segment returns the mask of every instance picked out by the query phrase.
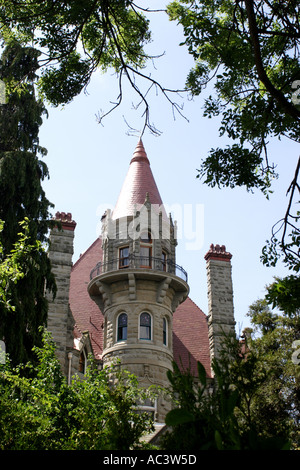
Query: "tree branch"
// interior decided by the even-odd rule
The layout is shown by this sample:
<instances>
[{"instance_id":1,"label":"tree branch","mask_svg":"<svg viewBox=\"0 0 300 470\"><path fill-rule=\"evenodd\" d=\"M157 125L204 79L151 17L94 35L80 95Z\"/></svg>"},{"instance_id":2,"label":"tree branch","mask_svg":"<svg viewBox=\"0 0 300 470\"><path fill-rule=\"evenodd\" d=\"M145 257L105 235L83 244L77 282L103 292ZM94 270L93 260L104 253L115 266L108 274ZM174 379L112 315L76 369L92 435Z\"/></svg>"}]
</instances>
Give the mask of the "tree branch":
<instances>
[{"instance_id":1,"label":"tree branch","mask_svg":"<svg viewBox=\"0 0 300 470\"><path fill-rule=\"evenodd\" d=\"M257 24L254 10L253 5L253 0L245 0L246 10L248 18L249 30L252 43L256 68L259 78L265 86L267 91L270 93L283 108L287 114L300 121L300 111L290 102L286 98L282 92L273 86L266 73L263 62L260 47Z\"/></svg>"},{"instance_id":2,"label":"tree branch","mask_svg":"<svg viewBox=\"0 0 300 470\"><path fill-rule=\"evenodd\" d=\"M300 156L299 158L294 177L287 191L287 195L291 190L289 202L286 213L284 219L284 229L282 237L282 243L284 248L284 241L287 229L288 221L289 216L290 218L290 212L293 199L296 188L298 189L298 192L300 192L300 189L297 181L298 179L299 172L300 168Z\"/></svg>"},{"instance_id":3,"label":"tree branch","mask_svg":"<svg viewBox=\"0 0 300 470\"><path fill-rule=\"evenodd\" d=\"M283 232L281 238L281 249L288 258L289 254L300 258L300 253L292 249L286 244L285 239L287 232L289 226L293 230L295 234L299 234L300 232L299 228L294 225L289 219L294 219L296 222L299 218L299 216L293 216L291 213L291 208L295 193L297 188L300 194L300 187L298 183L298 178L300 170L300 157L299 157L293 180L292 181L287 191L286 196L290 191L290 196L288 206L284 217L277 222L273 227L272 232L272 238L274 242L276 240L276 236L283 228ZM273 229L279 224L281 225L276 231Z\"/></svg>"}]
</instances>

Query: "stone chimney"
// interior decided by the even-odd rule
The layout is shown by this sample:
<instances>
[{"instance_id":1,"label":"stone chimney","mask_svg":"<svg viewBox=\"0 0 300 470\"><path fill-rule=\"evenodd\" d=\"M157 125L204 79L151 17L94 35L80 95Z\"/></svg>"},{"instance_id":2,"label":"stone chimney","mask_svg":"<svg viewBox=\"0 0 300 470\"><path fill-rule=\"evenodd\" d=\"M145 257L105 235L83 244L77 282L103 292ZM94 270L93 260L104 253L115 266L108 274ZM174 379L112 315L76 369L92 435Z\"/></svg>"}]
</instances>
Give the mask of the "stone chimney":
<instances>
[{"instance_id":1,"label":"stone chimney","mask_svg":"<svg viewBox=\"0 0 300 470\"><path fill-rule=\"evenodd\" d=\"M50 243L49 256L52 267L52 273L54 274L57 286L57 293L55 299L49 298L47 329L51 332L56 345L57 356L61 364L63 373L67 373L67 351L73 347L73 334L74 320L69 307L69 297L70 277L72 265L74 231L77 223L72 220L72 213L57 212L54 219L58 224L51 230L50 237Z\"/></svg>"},{"instance_id":2,"label":"stone chimney","mask_svg":"<svg viewBox=\"0 0 300 470\"><path fill-rule=\"evenodd\" d=\"M224 335L235 332L234 308L233 301L232 273L231 262L232 254L226 251L226 247L212 244L209 250L204 257L206 261L208 290L208 327L210 351L211 360L214 358L218 359Z\"/></svg>"}]
</instances>

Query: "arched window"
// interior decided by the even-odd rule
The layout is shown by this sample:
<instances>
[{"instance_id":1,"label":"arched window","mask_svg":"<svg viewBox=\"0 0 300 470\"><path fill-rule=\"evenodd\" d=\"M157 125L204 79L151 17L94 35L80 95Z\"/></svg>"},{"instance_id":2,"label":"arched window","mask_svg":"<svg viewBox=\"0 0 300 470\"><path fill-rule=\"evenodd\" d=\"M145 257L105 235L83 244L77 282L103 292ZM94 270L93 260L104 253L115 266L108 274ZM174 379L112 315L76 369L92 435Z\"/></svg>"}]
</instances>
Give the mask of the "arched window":
<instances>
[{"instance_id":1,"label":"arched window","mask_svg":"<svg viewBox=\"0 0 300 470\"><path fill-rule=\"evenodd\" d=\"M142 267L151 268L152 264L152 242L151 233L148 231L144 231L141 233L140 240L140 266Z\"/></svg>"},{"instance_id":2,"label":"arched window","mask_svg":"<svg viewBox=\"0 0 300 470\"><path fill-rule=\"evenodd\" d=\"M117 341L127 340L127 314L125 313L123 313L118 316L117 329Z\"/></svg>"},{"instance_id":3,"label":"arched window","mask_svg":"<svg viewBox=\"0 0 300 470\"><path fill-rule=\"evenodd\" d=\"M167 346L168 340L168 322L166 318L164 316L163 321L163 345Z\"/></svg>"},{"instance_id":4,"label":"arched window","mask_svg":"<svg viewBox=\"0 0 300 470\"><path fill-rule=\"evenodd\" d=\"M143 312L145 313L141 313L140 318L140 339L145 340L151 340L151 316L149 313Z\"/></svg>"}]
</instances>

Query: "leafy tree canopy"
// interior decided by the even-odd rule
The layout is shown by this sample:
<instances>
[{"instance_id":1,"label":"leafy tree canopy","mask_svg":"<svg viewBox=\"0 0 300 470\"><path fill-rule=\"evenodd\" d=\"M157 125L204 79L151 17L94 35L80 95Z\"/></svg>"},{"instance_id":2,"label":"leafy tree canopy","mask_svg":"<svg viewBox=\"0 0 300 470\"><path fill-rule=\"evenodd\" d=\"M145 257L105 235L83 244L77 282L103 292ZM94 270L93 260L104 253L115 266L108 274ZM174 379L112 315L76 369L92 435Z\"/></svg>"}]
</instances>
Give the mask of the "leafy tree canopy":
<instances>
[{"instance_id":1,"label":"leafy tree canopy","mask_svg":"<svg viewBox=\"0 0 300 470\"><path fill-rule=\"evenodd\" d=\"M3 246L0 239L0 304L8 311L15 311L16 307L12 304L11 291L11 285L16 284L20 279L24 278L34 261L31 254L35 251L43 250L41 243L37 240L34 245L28 244L29 234L29 221L27 217L25 220L20 222L20 226L19 238L14 247L8 255L4 256ZM0 220L0 235L4 226L4 222Z\"/></svg>"},{"instance_id":2,"label":"leafy tree canopy","mask_svg":"<svg viewBox=\"0 0 300 470\"><path fill-rule=\"evenodd\" d=\"M50 216L49 211L51 206L42 187L42 182L48 175L47 165L40 157L46 155L46 149L40 146L38 135L43 116L46 112L44 105L35 95L35 86L38 52L31 47L23 47L14 39L9 39L0 59L0 80L5 86L5 102L0 104L0 219L6 223L1 227L0 238L2 258L13 260L11 254L16 248L16 243L19 243L20 224L26 219L26 245L23 238L24 255L22 259L22 247L15 253L22 262L20 268L22 275L18 277L18 282L5 283L6 295L9 295L10 305L14 307L13 313L4 303L0 302L0 338L5 341L7 349L15 365L29 358L33 348L41 339L38 332L38 327L47 323L47 301L45 297L45 287L55 293L55 285L48 256L42 244L47 243ZM31 253L30 263L25 264L26 246L37 246Z\"/></svg>"},{"instance_id":3,"label":"leafy tree canopy","mask_svg":"<svg viewBox=\"0 0 300 470\"><path fill-rule=\"evenodd\" d=\"M0 20L2 24L1 32L4 39L15 35L25 43L32 42L35 48L42 52L39 62L42 72L39 84L40 92L49 102L55 106L69 102L87 86L94 71L98 69L105 71L109 68L115 69L120 79L120 93L119 100L122 101L122 79L124 75L128 78L132 86L140 93L134 82L134 75L141 71L148 57L143 48L150 40L149 22L138 7L132 1L124 0L112 0L108 1L96 0L76 0L60 2L50 0L43 2L34 2L30 0L22 0L17 3L13 1L0 1Z\"/></svg>"},{"instance_id":4,"label":"leafy tree canopy","mask_svg":"<svg viewBox=\"0 0 300 470\"><path fill-rule=\"evenodd\" d=\"M215 150L200 170L200 176L206 176L206 181L213 186L245 185L249 188L258 187L267 191L271 177L275 176L274 167L268 162L267 149L268 138L272 136L286 136L299 142L300 100L293 100L293 84L300 78L299 59L299 5L297 1L284 2L278 1L193 1L183 0L172 2L168 7L170 18L179 22L183 26L186 45L196 62L187 79L187 87L195 95L199 94L213 78L214 96L210 96L205 103L205 115L209 116L222 115L221 135L225 133L231 138L240 142L225 150ZM261 172L255 176L254 169L258 167L262 163ZM244 142L250 144L248 151L243 148ZM263 165L262 154L266 155Z\"/></svg>"},{"instance_id":5,"label":"leafy tree canopy","mask_svg":"<svg viewBox=\"0 0 300 470\"><path fill-rule=\"evenodd\" d=\"M300 142L300 74L299 47L300 43L299 2L295 0L284 2L279 0L265 1L246 0L240 1L196 1L183 0L171 2L168 7L170 19L182 25L186 44L196 63L187 78L187 87L193 95L199 95L211 81L213 92L205 101L204 115L210 117L221 116L220 136L226 135L235 142L224 148L211 149L209 156L203 159L198 174L209 186L228 187L245 186L249 191L258 188L268 195L271 190L272 179L277 177L275 163L271 162L268 153L269 139L286 137L296 142ZM292 204L299 193L298 179L300 158L288 191L290 198L285 216L273 227L271 239L263 250L262 261L268 265L274 265L282 255L287 266L298 271L300 267L299 250L300 242L297 224L299 213L294 211Z\"/></svg>"},{"instance_id":6,"label":"leafy tree canopy","mask_svg":"<svg viewBox=\"0 0 300 470\"><path fill-rule=\"evenodd\" d=\"M300 82L299 51L300 28L299 23L299 2L295 0L284 2L280 0L218 0L213 2L208 0L175 0L167 6L168 17L182 26L185 39L184 43L195 60L195 65L187 77L186 90L197 96L211 82L215 92L205 100L204 115L208 117L221 116L220 135L227 135L234 143L224 148L213 148L200 165L198 176L209 186L228 187L244 186L251 191L258 188L269 197L272 180L277 177L276 166L268 154L268 143L270 138L288 138L299 143L300 100L299 96ZM139 104L144 103L144 131L146 127L155 132L155 127L150 123L148 96L152 86L159 88L175 109L182 114L179 106L170 99L170 90L165 88L142 69L150 57L144 50L151 38L148 20L144 13L152 11L150 5L144 8L130 0L77 0L60 2L54 1L37 2L30 0L0 0L0 15L1 33L4 39L15 35L27 44L31 43L40 51L39 64L41 71L39 86L42 95L53 104L67 103L86 86L95 70L112 68L116 71L119 81L119 96L107 114L99 116L99 121L121 103L123 94L122 83L125 76L139 97ZM263 251L262 260L266 265L274 265L281 256L288 267L297 271L300 267L299 255L300 239L297 225L299 214L295 213L293 204L299 191L298 176L300 166L298 162L288 193L290 197L286 213L273 228L272 236ZM149 85L145 92L140 90L137 78L143 78Z\"/></svg>"},{"instance_id":7,"label":"leafy tree canopy","mask_svg":"<svg viewBox=\"0 0 300 470\"><path fill-rule=\"evenodd\" d=\"M0 404L1 450L125 450L140 449L147 446L140 441L143 435L152 430L152 418L146 413L137 414L135 408L136 400L149 397L149 393L140 389L136 377L114 366L100 370L91 362L84 381L75 376L69 386L61 371L60 365L55 353L55 345L49 333L45 331L43 335L43 347L34 349L38 360L34 367L32 363L12 368L9 361L0 367ZM112 388L112 379L116 382Z\"/></svg>"}]
</instances>

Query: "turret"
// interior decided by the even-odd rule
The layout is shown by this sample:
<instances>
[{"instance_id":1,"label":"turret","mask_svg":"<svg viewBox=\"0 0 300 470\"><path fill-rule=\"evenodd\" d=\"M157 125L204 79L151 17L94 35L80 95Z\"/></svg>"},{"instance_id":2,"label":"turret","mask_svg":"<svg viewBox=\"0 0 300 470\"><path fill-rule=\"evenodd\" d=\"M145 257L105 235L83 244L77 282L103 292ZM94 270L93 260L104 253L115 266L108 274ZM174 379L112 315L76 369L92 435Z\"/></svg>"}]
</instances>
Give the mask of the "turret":
<instances>
[{"instance_id":1,"label":"turret","mask_svg":"<svg viewBox=\"0 0 300 470\"><path fill-rule=\"evenodd\" d=\"M158 191L142 141L140 140L134 154L117 203L113 211L107 211L102 219L102 240L103 258L92 271L88 291L93 300L97 303L104 315L104 348L102 357L104 365L112 363L115 358L119 358L123 367L136 375L142 388L157 385L164 387L168 385L167 370L172 369L173 354L172 333L173 314L179 304L185 300L188 294L187 273L176 264L175 251L177 242L172 218L167 216ZM160 398L153 408L157 420L162 421L170 406Z\"/></svg>"}]
</instances>

